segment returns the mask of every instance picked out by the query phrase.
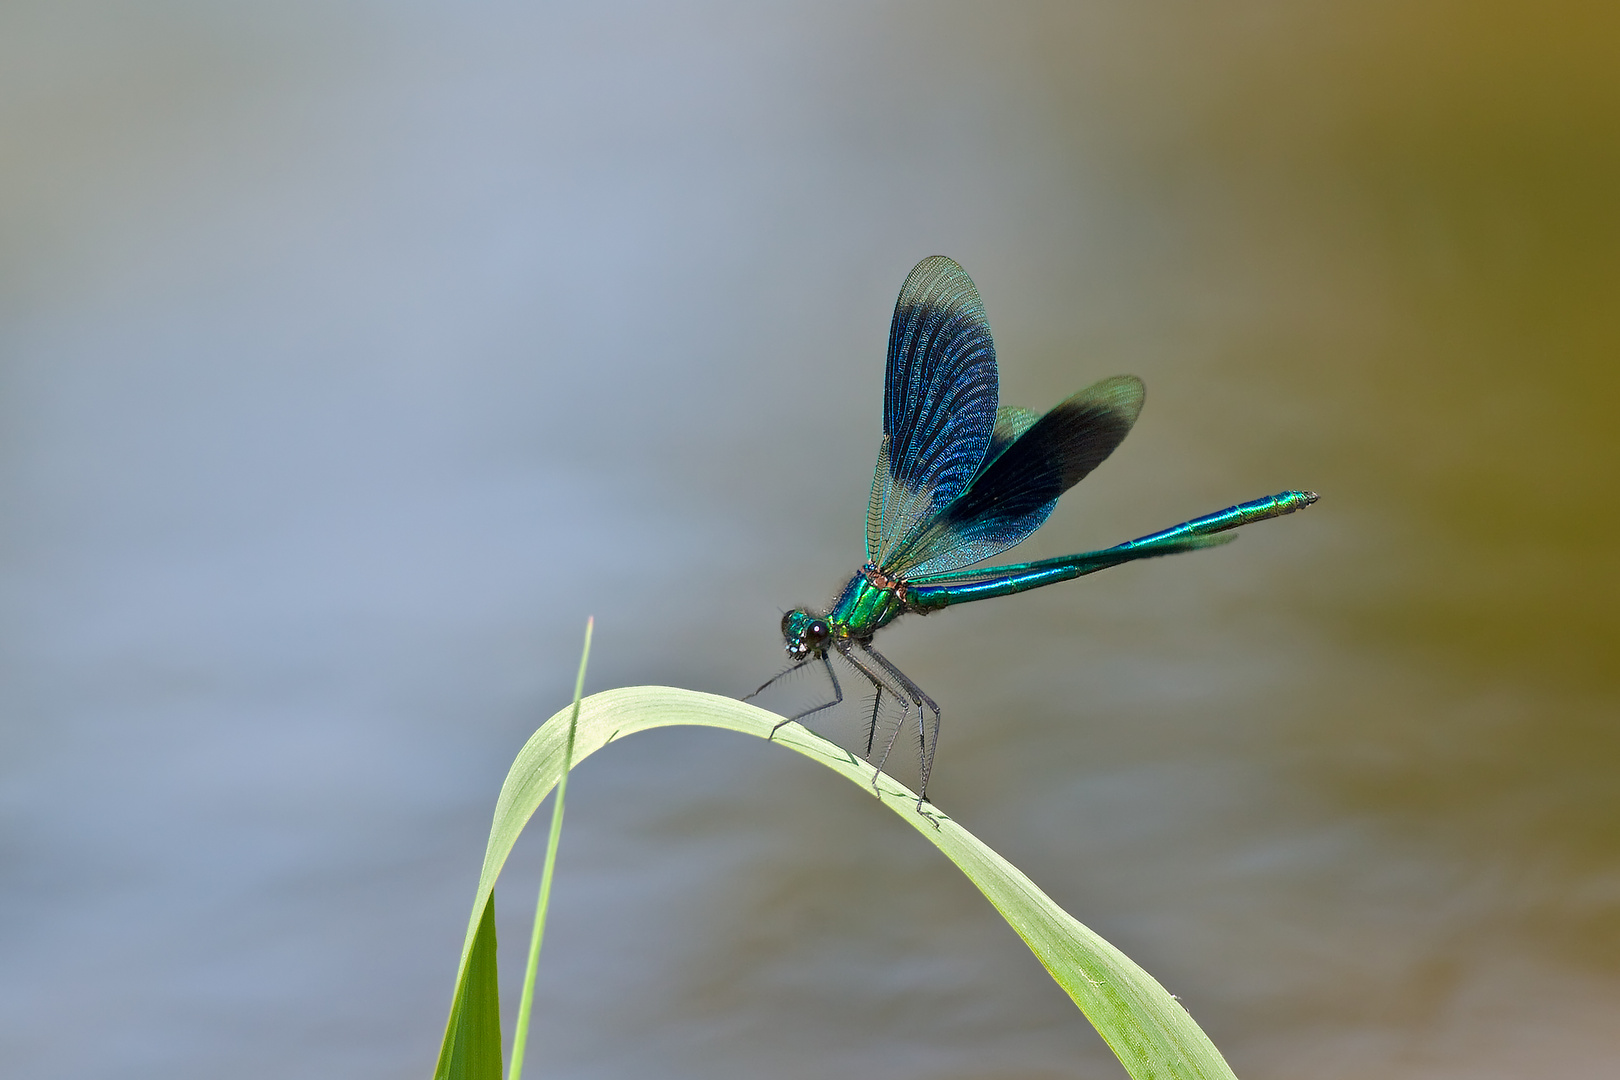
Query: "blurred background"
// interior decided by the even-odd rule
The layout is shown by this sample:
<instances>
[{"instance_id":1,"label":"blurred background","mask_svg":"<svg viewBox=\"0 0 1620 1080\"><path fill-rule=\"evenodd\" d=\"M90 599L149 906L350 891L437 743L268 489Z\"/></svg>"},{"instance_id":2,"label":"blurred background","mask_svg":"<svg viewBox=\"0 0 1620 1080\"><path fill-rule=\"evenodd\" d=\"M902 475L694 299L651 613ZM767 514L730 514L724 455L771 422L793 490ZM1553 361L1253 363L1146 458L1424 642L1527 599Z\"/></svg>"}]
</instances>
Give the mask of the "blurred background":
<instances>
[{"instance_id":1,"label":"blurred background","mask_svg":"<svg viewBox=\"0 0 1620 1080\"><path fill-rule=\"evenodd\" d=\"M1105 374L1143 375L1149 404L1130 439L1017 554L1028 559L1103 546L1284 487L1322 492L1311 512L1246 529L1236 544L894 626L882 646L946 708L932 798L1179 995L1243 1078L1611 1076L1620 1047L1620 571L1616 567L1620 304L1620 17L1606 4L703 5L10 2L0 8L0 1052L16 1077L426 1077L433 1067L497 787L528 733L568 700L586 614L598 625L587 690L660 682L735 696L779 669L781 610L825 602L859 564L893 297L916 259L949 253L976 278L998 338L1004 402L1043 409ZM612 746L575 774L540 985L530 1070L564 1077L1120 1077L1108 1050L977 891L874 799L791 753L716 731L667 729ZM497 892L509 1015L540 864L538 834L520 845Z\"/></svg>"}]
</instances>

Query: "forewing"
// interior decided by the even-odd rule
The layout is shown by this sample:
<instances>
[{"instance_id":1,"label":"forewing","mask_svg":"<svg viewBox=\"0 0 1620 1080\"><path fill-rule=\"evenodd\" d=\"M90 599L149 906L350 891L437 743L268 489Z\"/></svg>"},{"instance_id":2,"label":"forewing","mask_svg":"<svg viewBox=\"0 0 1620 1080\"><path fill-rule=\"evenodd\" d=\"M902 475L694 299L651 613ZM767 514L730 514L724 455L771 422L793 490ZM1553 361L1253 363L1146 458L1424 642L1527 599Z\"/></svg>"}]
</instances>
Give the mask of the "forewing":
<instances>
[{"instance_id":1,"label":"forewing","mask_svg":"<svg viewBox=\"0 0 1620 1080\"><path fill-rule=\"evenodd\" d=\"M1144 386L1135 376L1117 376L1102 380L1070 397L1036 421L989 462L960 497L893 552L886 572L905 578L948 572L990 557L1019 543L1045 522L1060 495L1086 476L1120 444L1142 410Z\"/></svg>"},{"instance_id":2,"label":"forewing","mask_svg":"<svg viewBox=\"0 0 1620 1080\"><path fill-rule=\"evenodd\" d=\"M884 568L892 553L967 489L987 456L997 413L998 379L991 331L977 290L968 275L951 259L935 255L918 263L903 285L893 315L886 368L883 436L868 514L867 553L869 562Z\"/></svg>"}]
</instances>

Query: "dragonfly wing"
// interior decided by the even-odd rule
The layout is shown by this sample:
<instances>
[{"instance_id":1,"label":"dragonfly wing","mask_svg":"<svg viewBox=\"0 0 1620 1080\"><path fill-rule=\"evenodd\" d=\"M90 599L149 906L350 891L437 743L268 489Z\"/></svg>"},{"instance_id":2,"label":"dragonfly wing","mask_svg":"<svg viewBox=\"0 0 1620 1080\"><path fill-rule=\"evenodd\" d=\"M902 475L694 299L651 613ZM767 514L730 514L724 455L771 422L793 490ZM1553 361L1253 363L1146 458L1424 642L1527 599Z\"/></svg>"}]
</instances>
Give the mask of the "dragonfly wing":
<instances>
[{"instance_id":1,"label":"dragonfly wing","mask_svg":"<svg viewBox=\"0 0 1620 1080\"><path fill-rule=\"evenodd\" d=\"M964 493L894 552L886 572L912 579L965 567L1014 546L1035 531L1047 519L1060 495L1086 476L1121 443L1141 411L1144 387L1136 376L1115 376L1101 381L1071 396L1026 429L986 465Z\"/></svg>"},{"instance_id":2,"label":"dragonfly wing","mask_svg":"<svg viewBox=\"0 0 1620 1080\"><path fill-rule=\"evenodd\" d=\"M966 490L985 461L997 415L998 377L990 328L978 293L967 273L951 259L935 255L916 264L901 289L892 319L886 369L883 433L867 522L867 557L873 565L883 568L893 552Z\"/></svg>"},{"instance_id":3,"label":"dragonfly wing","mask_svg":"<svg viewBox=\"0 0 1620 1080\"><path fill-rule=\"evenodd\" d=\"M1014 442L1029 430L1040 418L1040 414L1025 408L1010 406L1002 406L997 411L990 444L979 473L981 474Z\"/></svg>"},{"instance_id":4,"label":"dragonfly wing","mask_svg":"<svg viewBox=\"0 0 1620 1080\"><path fill-rule=\"evenodd\" d=\"M979 470L981 474L1003 451L1040 419L1040 414L1020 407L1002 406L997 410L989 446ZM882 513L889 480L889 464L888 441L886 436L881 443L869 507L867 524L869 556L881 545Z\"/></svg>"}]
</instances>

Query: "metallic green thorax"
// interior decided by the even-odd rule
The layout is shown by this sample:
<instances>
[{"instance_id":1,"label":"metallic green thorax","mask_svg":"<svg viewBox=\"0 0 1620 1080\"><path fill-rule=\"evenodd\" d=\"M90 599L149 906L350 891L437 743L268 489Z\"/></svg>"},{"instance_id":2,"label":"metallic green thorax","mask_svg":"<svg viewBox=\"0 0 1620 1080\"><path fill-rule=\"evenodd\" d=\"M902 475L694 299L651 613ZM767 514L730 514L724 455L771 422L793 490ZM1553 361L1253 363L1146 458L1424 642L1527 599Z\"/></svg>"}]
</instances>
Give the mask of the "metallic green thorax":
<instances>
[{"instance_id":1,"label":"metallic green thorax","mask_svg":"<svg viewBox=\"0 0 1620 1080\"><path fill-rule=\"evenodd\" d=\"M851 640L864 645L870 642L875 632L909 610L919 610L904 601L904 586L867 565L849 581L837 601L827 613L820 615L804 609L796 609L784 614L782 628L788 654L796 661L824 655L830 645L843 650Z\"/></svg>"},{"instance_id":2,"label":"metallic green thorax","mask_svg":"<svg viewBox=\"0 0 1620 1080\"><path fill-rule=\"evenodd\" d=\"M874 633L909 609L902 599L901 586L869 567L865 567L848 582L839 599L826 618L835 635L862 641L870 640Z\"/></svg>"}]
</instances>

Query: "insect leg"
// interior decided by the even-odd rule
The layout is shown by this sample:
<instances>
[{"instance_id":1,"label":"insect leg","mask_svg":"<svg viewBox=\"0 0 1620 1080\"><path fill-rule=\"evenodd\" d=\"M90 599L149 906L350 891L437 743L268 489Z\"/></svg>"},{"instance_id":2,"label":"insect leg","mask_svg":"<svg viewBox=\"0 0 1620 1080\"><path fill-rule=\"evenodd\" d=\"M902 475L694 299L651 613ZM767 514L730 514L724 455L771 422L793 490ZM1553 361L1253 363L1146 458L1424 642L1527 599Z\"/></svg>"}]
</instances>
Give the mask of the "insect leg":
<instances>
[{"instance_id":1,"label":"insect leg","mask_svg":"<svg viewBox=\"0 0 1620 1080\"><path fill-rule=\"evenodd\" d=\"M926 798L926 789L937 747L941 721L941 709L919 686L868 644L862 644L862 649L867 653L904 688L918 708L921 777L918 805L919 811ZM925 732L924 704L933 714L932 733Z\"/></svg>"},{"instance_id":2,"label":"insect leg","mask_svg":"<svg viewBox=\"0 0 1620 1080\"><path fill-rule=\"evenodd\" d=\"M752 692L738 700L747 701L752 699L779 680L787 675L796 671L811 661L807 659L793 664L783 671L772 677Z\"/></svg>"},{"instance_id":3,"label":"insect leg","mask_svg":"<svg viewBox=\"0 0 1620 1080\"><path fill-rule=\"evenodd\" d=\"M832 684L835 696L832 700L800 712L775 724L771 730L770 737L773 738L776 731L788 723L800 720L809 715L840 704L843 699L843 693L827 654L823 650L819 657L822 661Z\"/></svg>"},{"instance_id":4,"label":"insect leg","mask_svg":"<svg viewBox=\"0 0 1620 1080\"><path fill-rule=\"evenodd\" d=\"M873 684L877 695L875 699L872 719L869 731L867 758L870 762L871 747L875 737L878 706L883 690L887 689L898 698L905 700L905 695L884 681L853 654L847 641L839 642L840 653ZM881 794L877 786L877 779L900 728L909 717L909 705L893 736L889 740L881 760L876 764L873 780L874 791Z\"/></svg>"},{"instance_id":5,"label":"insect leg","mask_svg":"<svg viewBox=\"0 0 1620 1080\"><path fill-rule=\"evenodd\" d=\"M922 705L915 694L907 694L903 692L896 695L902 699L906 704L902 718L887 740L885 747L876 764L877 772L881 772L897 740L898 736L906 721L910 719L910 705L916 705L919 710L919 727L923 722ZM864 650L870 653L874 651L868 647ZM876 785L876 779L874 775L874 788ZM853 663L855 658L851 657Z\"/></svg>"},{"instance_id":6,"label":"insect leg","mask_svg":"<svg viewBox=\"0 0 1620 1080\"><path fill-rule=\"evenodd\" d=\"M869 759L872 752L883 689L882 684L874 683L875 693L871 716L868 725L867 747L864 755Z\"/></svg>"}]
</instances>

